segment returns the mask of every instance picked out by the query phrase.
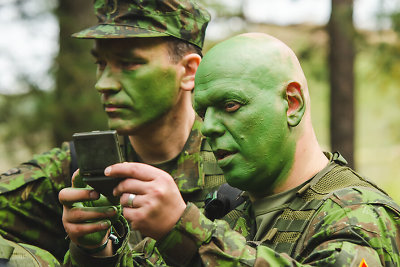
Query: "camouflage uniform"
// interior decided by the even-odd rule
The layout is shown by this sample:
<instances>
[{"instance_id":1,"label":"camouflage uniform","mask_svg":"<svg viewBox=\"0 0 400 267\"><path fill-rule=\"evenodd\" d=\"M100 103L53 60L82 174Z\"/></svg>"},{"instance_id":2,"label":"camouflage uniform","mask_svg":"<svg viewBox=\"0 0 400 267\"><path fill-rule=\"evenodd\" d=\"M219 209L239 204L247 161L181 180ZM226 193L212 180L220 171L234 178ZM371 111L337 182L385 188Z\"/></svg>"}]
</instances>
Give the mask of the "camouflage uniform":
<instances>
[{"instance_id":1,"label":"camouflage uniform","mask_svg":"<svg viewBox=\"0 0 400 267\"><path fill-rule=\"evenodd\" d=\"M0 178L0 234L10 240L32 244L49 251L61 260L68 248L69 241L64 239L66 235L62 223L62 208L58 200L58 192L63 188L71 186L71 177L70 164L71 159L69 146L67 142L60 148L56 148L44 154L35 156L32 160L2 174ZM201 48L203 44L207 25L210 19L209 13L191 0L94 0L94 6L96 15L99 21L97 25L72 35L77 38L107 38L156 37L172 36ZM205 142L199 132L199 120L197 119L192 132L181 154L174 161L159 167L171 173L175 179L185 199L196 203L202 206L205 195L224 181L222 173L215 163L215 159L209 147ZM128 149L128 160L138 160L133 151ZM131 235L131 240L134 244L141 236Z\"/></svg>"},{"instance_id":2,"label":"camouflage uniform","mask_svg":"<svg viewBox=\"0 0 400 267\"><path fill-rule=\"evenodd\" d=\"M12 169L5 173L1 174L0 179L0 234L7 239L20 243L25 243L37 246L48 251L61 261L68 247L68 240L65 239L66 234L63 227L62 220L62 206L58 200L58 193L62 188L69 187L71 182L70 163L70 155L68 143L66 143L60 148L56 148L46 153L39 155L35 155L32 160Z\"/></svg>"},{"instance_id":3,"label":"camouflage uniform","mask_svg":"<svg viewBox=\"0 0 400 267\"><path fill-rule=\"evenodd\" d=\"M0 235L0 266L32 266L44 267L61 266L57 260L48 252L33 246L25 244L18 244L14 242L3 239Z\"/></svg>"},{"instance_id":4,"label":"camouflage uniform","mask_svg":"<svg viewBox=\"0 0 400 267\"><path fill-rule=\"evenodd\" d=\"M176 266L320 266L354 266L358 267L377 266L400 266L400 257L398 249L400 245L400 207L380 189L344 165L346 161L336 152L331 158L329 165L307 182L291 190L259 200L254 203L246 202L236 210L241 216L235 219L210 221L201 213L195 205L189 204L181 218L169 234L157 243L154 249L150 244L147 250L157 249L169 265ZM124 254L114 257L114 261L110 265L97 261L102 266L153 266L158 264L137 261L137 252L141 250L138 246L134 251L125 250ZM236 231L230 230L229 221Z\"/></svg>"},{"instance_id":5,"label":"camouflage uniform","mask_svg":"<svg viewBox=\"0 0 400 267\"><path fill-rule=\"evenodd\" d=\"M62 188L70 186L70 155L69 146L66 142L61 148L56 148L44 154L35 156L34 159L1 175L0 190L0 202L1 206L0 213L0 233L9 240L31 244L47 250L61 260L68 248L69 241L65 239L66 234L62 224L62 207L58 200L58 193ZM193 126L192 131L180 155L168 165L157 166L172 174L185 200L197 203L201 209L204 204L204 200L208 192L214 191L221 184L225 181L221 171L217 166L212 153L200 132L201 121L198 117ZM128 160L139 160L131 146L126 146ZM139 237L131 233L131 242L136 243Z\"/></svg>"}]
</instances>

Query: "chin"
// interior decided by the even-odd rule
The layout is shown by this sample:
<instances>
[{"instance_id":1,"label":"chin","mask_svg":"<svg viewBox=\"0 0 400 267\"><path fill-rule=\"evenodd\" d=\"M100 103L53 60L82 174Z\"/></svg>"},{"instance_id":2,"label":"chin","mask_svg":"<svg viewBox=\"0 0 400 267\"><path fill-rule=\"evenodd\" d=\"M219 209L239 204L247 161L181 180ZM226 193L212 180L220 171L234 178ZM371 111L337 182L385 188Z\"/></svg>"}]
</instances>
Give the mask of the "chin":
<instances>
[{"instance_id":1,"label":"chin","mask_svg":"<svg viewBox=\"0 0 400 267\"><path fill-rule=\"evenodd\" d=\"M142 133L147 134L150 132L153 132L152 128L156 127L156 129L159 125L159 123L154 123L154 121L137 121L133 122L128 120L121 120L115 121L109 120L108 124L110 129L115 130L121 135L138 135Z\"/></svg>"},{"instance_id":2,"label":"chin","mask_svg":"<svg viewBox=\"0 0 400 267\"><path fill-rule=\"evenodd\" d=\"M123 127L122 125L118 125L111 123L109 123L109 128L112 130L116 130L119 135L133 135L139 131L140 127Z\"/></svg>"},{"instance_id":3,"label":"chin","mask_svg":"<svg viewBox=\"0 0 400 267\"><path fill-rule=\"evenodd\" d=\"M136 129L120 128L115 128L112 130L116 130L119 135L136 135L138 132L138 130Z\"/></svg>"}]
</instances>

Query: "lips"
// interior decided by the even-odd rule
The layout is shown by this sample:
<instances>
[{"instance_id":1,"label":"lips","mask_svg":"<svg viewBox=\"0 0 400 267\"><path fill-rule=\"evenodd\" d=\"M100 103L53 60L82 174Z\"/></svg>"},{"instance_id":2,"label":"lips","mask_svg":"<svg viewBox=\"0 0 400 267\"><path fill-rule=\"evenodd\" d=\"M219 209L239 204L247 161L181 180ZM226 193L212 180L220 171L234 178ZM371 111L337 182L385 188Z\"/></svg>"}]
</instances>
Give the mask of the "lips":
<instances>
[{"instance_id":1,"label":"lips","mask_svg":"<svg viewBox=\"0 0 400 267\"><path fill-rule=\"evenodd\" d=\"M124 109L129 108L125 105L115 104L106 104L108 103L104 104L104 108L106 112L110 113L115 112L120 109Z\"/></svg>"},{"instance_id":2,"label":"lips","mask_svg":"<svg viewBox=\"0 0 400 267\"><path fill-rule=\"evenodd\" d=\"M227 157L236 153L237 152L233 152L226 150L222 149L218 149L218 150L214 152L215 156L216 156L217 160L221 160Z\"/></svg>"}]
</instances>

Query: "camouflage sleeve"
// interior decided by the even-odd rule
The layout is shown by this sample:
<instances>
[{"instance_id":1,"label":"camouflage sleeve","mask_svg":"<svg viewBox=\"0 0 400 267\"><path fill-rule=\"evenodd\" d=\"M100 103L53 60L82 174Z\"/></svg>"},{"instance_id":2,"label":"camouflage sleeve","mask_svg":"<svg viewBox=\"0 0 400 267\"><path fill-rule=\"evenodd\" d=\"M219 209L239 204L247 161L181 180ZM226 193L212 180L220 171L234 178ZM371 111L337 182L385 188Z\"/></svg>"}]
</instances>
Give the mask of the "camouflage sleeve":
<instances>
[{"instance_id":1,"label":"camouflage sleeve","mask_svg":"<svg viewBox=\"0 0 400 267\"><path fill-rule=\"evenodd\" d=\"M400 260L399 250L400 246L400 223L398 206L389 198L381 193L365 189L358 189L353 188L339 191L333 194L324 204L311 222L308 230L303 239L302 248L297 259L315 265L319 265L331 263L335 263L335 266L400 266Z\"/></svg>"},{"instance_id":2,"label":"camouflage sleeve","mask_svg":"<svg viewBox=\"0 0 400 267\"><path fill-rule=\"evenodd\" d=\"M53 267L57 267L62 265L59 262L53 255L46 251L34 246L25 244L18 244L20 245L26 249L34 258L39 264L40 266Z\"/></svg>"},{"instance_id":3,"label":"camouflage sleeve","mask_svg":"<svg viewBox=\"0 0 400 267\"><path fill-rule=\"evenodd\" d=\"M19 243L19 244L12 241L7 240L0 236L0 266L33 266L52 267L61 266L59 262L55 258L55 257L48 252L37 247L30 245Z\"/></svg>"},{"instance_id":4,"label":"camouflage sleeve","mask_svg":"<svg viewBox=\"0 0 400 267\"><path fill-rule=\"evenodd\" d=\"M0 234L9 240L19 243L31 244L46 250L53 254L60 262L68 248L68 242L65 238L66 234L62 224L62 207L58 200L58 194L61 189L70 185L71 176L69 167L70 165L70 155L68 142L60 148L56 148L46 153L39 155L35 155L33 159L14 168L0 175Z\"/></svg>"},{"instance_id":5,"label":"camouflage sleeve","mask_svg":"<svg viewBox=\"0 0 400 267\"><path fill-rule=\"evenodd\" d=\"M300 253L293 258L284 253L279 254L268 247L261 245L253 247L248 245L245 239L238 233L231 230L226 222L217 220L213 222L209 220L193 205L189 205L183 216L172 231L157 244L159 251L167 263L176 266L307 266L399 266L398 248L400 241L395 238L399 236L398 218L394 219L393 214L383 206L377 206L367 204L352 206L345 208L329 200L321 208L311 225L304 240L304 245Z\"/></svg>"}]
</instances>

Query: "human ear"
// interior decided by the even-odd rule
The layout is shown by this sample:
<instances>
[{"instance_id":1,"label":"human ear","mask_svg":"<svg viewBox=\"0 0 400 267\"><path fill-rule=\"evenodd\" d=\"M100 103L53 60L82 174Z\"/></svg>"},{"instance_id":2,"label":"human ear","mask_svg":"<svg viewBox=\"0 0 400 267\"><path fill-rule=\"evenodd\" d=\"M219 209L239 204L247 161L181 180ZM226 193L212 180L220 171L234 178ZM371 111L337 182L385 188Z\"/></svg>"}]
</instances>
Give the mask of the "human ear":
<instances>
[{"instance_id":1,"label":"human ear","mask_svg":"<svg viewBox=\"0 0 400 267\"><path fill-rule=\"evenodd\" d=\"M286 96L288 104L287 115L287 121L289 126L294 127L298 125L301 121L305 111L305 101L303 93L301 86L298 82L292 82L287 85L286 90Z\"/></svg>"},{"instance_id":2,"label":"human ear","mask_svg":"<svg viewBox=\"0 0 400 267\"><path fill-rule=\"evenodd\" d=\"M180 88L186 91L192 91L194 88L194 82L195 74L200 63L201 59L200 55L193 53L192 53L183 57L180 62L183 68L183 75L181 79L180 86Z\"/></svg>"}]
</instances>

